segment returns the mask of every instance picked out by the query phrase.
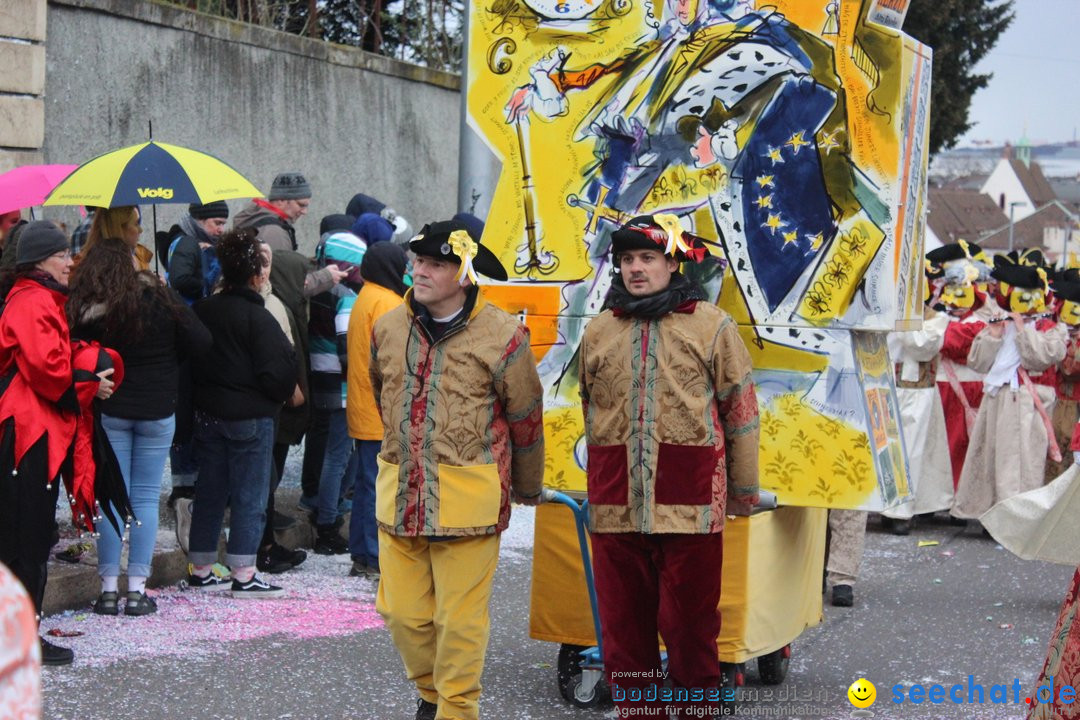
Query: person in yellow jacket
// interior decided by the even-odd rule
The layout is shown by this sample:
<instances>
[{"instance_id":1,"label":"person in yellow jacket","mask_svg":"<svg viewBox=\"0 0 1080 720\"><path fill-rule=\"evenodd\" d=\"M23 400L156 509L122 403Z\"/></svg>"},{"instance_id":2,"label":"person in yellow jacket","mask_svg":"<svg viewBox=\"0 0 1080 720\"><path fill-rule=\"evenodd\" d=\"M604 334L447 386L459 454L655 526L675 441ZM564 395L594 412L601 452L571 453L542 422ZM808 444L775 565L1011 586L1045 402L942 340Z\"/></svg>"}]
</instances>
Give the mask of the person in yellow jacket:
<instances>
[{"instance_id":1,"label":"person in yellow jacket","mask_svg":"<svg viewBox=\"0 0 1080 720\"><path fill-rule=\"evenodd\" d=\"M371 340L375 322L385 314L402 303L402 297L407 289L404 279L407 261L404 249L394 242L374 243L365 253L359 270L363 283L349 316L347 335L348 358L346 409L349 436L353 438L359 467L354 476L353 506L349 531L349 548L353 564L349 575L379 580L378 535L375 517L375 481L378 468L376 459L381 447L384 430L373 393L369 374L371 353Z\"/></svg>"},{"instance_id":2,"label":"person in yellow jacket","mask_svg":"<svg viewBox=\"0 0 1080 720\"><path fill-rule=\"evenodd\" d=\"M529 343L529 332L514 317L486 302L477 284L477 272L502 281L508 276L496 257L471 235L462 221L430 223L409 244L415 255L412 284L403 304L376 321L371 350L371 382L385 431L378 459L376 506L381 574L376 604L419 694L417 720L476 720L489 627L489 604L501 533L509 523L511 496L526 504L538 504L542 488L544 457L542 389Z\"/></svg>"}]
</instances>

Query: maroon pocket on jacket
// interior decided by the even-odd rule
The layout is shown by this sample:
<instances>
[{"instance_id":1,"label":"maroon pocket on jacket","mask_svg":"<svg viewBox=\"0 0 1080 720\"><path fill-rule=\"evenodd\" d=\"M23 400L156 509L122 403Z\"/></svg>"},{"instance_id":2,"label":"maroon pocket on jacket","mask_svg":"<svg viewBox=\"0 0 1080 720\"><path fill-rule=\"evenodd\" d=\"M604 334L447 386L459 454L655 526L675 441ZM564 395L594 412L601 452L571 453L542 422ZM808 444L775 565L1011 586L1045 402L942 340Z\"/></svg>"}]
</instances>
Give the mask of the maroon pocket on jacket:
<instances>
[{"instance_id":1,"label":"maroon pocket on jacket","mask_svg":"<svg viewBox=\"0 0 1080 720\"><path fill-rule=\"evenodd\" d=\"M626 445L588 445L587 468L588 496L591 504L617 505L624 506L628 504L628 466Z\"/></svg>"},{"instance_id":2,"label":"maroon pocket on jacket","mask_svg":"<svg viewBox=\"0 0 1080 720\"><path fill-rule=\"evenodd\" d=\"M692 446L661 443L658 455L655 479L655 500L656 504L681 505L706 505L711 503L713 477L718 461L718 450L712 446Z\"/></svg>"}]
</instances>

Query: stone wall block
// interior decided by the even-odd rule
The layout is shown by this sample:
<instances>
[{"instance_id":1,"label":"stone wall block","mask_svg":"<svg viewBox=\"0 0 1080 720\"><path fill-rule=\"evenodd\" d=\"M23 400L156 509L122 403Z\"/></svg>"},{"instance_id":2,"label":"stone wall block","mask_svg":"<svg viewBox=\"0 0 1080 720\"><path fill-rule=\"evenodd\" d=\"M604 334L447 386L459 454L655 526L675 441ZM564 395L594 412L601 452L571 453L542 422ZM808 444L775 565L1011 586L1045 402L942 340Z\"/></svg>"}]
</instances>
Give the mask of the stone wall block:
<instances>
[{"instance_id":1,"label":"stone wall block","mask_svg":"<svg viewBox=\"0 0 1080 720\"><path fill-rule=\"evenodd\" d=\"M44 100L37 98L9 95L0 95L0 146L11 148L22 148L34 150L42 147L44 143Z\"/></svg>"},{"instance_id":2,"label":"stone wall block","mask_svg":"<svg viewBox=\"0 0 1080 720\"><path fill-rule=\"evenodd\" d=\"M46 37L46 24L47 4L46 0L1 0L0 5L0 33L4 36L36 41L44 41Z\"/></svg>"},{"instance_id":3,"label":"stone wall block","mask_svg":"<svg viewBox=\"0 0 1080 720\"><path fill-rule=\"evenodd\" d=\"M0 74L0 92L18 93L40 95L44 93L46 52L44 45L24 43L0 40L0 67L4 70Z\"/></svg>"}]
</instances>

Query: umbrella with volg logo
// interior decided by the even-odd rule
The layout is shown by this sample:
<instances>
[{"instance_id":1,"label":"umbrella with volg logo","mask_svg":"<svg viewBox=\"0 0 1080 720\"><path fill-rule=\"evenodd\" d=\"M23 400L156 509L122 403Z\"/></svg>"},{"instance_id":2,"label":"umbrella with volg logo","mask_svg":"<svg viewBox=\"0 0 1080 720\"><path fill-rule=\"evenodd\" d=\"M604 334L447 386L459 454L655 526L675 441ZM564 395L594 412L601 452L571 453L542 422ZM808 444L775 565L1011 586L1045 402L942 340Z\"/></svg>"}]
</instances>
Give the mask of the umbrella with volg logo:
<instances>
[{"instance_id":1,"label":"umbrella with volg logo","mask_svg":"<svg viewBox=\"0 0 1080 720\"><path fill-rule=\"evenodd\" d=\"M79 166L55 188L45 201L43 205L79 205L101 207L112 207L167 203L207 203L224 199L263 197L254 185L228 164L206 153L179 146L151 141L103 154Z\"/></svg>"}]
</instances>

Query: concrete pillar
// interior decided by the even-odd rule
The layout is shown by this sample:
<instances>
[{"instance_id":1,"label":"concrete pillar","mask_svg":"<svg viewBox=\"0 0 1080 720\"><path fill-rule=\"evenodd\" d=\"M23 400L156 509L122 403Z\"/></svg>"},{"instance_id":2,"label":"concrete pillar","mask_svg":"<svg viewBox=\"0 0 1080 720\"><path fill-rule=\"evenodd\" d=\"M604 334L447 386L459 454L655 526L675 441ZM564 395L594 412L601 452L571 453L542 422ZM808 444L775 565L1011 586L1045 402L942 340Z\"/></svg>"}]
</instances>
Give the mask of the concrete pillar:
<instances>
[{"instance_id":1,"label":"concrete pillar","mask_svg":"<svg viewBox=\"0 0 1080 720\"><path fill-rule=\"evenodd\" d=\"M0 4L0 68L4 69L0 74L0 173L20 165L42 162L42 149L44 141L44 127L45 49L47 0L3 0Z\"/></svg>"}]
</instances>

